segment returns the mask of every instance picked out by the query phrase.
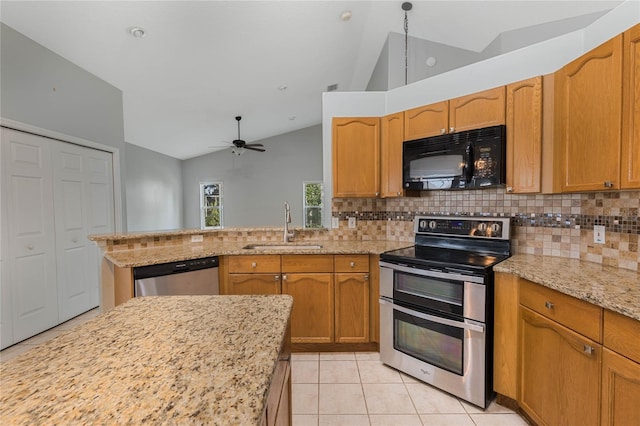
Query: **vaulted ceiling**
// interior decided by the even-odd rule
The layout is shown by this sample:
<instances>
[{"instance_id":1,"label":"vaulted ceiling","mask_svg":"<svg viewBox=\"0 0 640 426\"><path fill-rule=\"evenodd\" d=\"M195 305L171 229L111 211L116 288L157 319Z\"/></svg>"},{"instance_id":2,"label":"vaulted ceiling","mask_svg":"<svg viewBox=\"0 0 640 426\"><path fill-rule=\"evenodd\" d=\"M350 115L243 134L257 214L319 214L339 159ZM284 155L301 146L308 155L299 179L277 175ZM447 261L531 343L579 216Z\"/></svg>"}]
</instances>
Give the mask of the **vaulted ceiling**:
<instances>
[{"instance_id":1,"label":"vaulted ceiling","mask_svg":"<svg viewBox=\"0 0 640 426\"><path fill-rule=\"evenodd\" d=\"M389 32L404 33L401 1L10 1L2 0L0 7L0 19L9 26L123 91L125 138L127 142L182 159L193 157L227 147L225 142L237 138L235 115L242 115L242 138L250 142L321 123L321 93L334 83L342 91L365 90ZM478 52L482 51L502 32L613 9L621 1L450 1L413 1L413 9L409 12L410 36ZM134 38L128 29L138 26L145 30L145 37ZM352 13L349 20L340 19L346 11Z\"/></svg>"}]
</instances>

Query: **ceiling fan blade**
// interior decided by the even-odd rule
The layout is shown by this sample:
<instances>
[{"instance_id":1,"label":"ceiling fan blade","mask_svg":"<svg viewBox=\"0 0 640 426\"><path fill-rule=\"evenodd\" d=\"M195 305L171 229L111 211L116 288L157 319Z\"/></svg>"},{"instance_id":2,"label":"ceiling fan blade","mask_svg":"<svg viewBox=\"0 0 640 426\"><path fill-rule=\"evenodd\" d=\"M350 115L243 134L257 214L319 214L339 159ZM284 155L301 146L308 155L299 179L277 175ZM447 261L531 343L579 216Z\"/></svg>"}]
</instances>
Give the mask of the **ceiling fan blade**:
<instances>
[{"instance_id":1,"label":"ceiling fan blade","mask_svg":"<svg viewBox=\"0 0 640 426\"><path fill-rule=\"evenodd\" d=\"M248 150L258 151L261 152L265 152L266 150L262 148L257 148L253 146L249 145L245 145L244 148Z\"/></svg>"},{"instance_id":2,"label":"ceiling fan blade","mask_svg":"<svg viewBox=\"0 0 640 426\"><path fill-rule=\"evenodd\" d=\"M251 146L254 147L264 147L264 145L260 143L252 143L248 144L245 144L245 147Z\"/></svg>"}]
</instances>

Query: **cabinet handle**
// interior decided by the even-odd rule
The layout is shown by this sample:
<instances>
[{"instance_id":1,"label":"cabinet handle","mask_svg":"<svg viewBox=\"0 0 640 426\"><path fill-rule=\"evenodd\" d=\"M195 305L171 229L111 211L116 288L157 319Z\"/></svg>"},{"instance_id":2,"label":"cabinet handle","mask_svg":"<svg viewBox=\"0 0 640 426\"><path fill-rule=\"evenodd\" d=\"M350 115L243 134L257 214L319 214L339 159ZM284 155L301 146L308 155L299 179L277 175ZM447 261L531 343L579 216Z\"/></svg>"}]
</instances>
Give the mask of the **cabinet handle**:
<instances>
[{"instance_id":1,"label":"cabinet handle","mask_svg":"<svg viewBox=\"0 0 640 426\"><path fill-rule=\"evenodd\" d=\"M550 310L554 308L554 303L547 301L545 303L545 307Z\"/></svg>"},{"instance_id":2,"label":"cabinet handle","mask_svg":"<svg viewBox=\"0 0 640 426\"><path fill-rule=\"evenodd\" d=\"M594 348L589 345L585 344L584 343L583 348L584 353L590 355L590 356L593 355L594 351Z\"/></svg>"},{"instance_id":3,"label":"cabinet handle","mask_svg":"<svg viewBox=\"0 0 640 426\"><path fill-rule=\"evenodd\" d=\"M379 192L377 192L376 191L375 196L379 196Z\"/></svg>"},{"instance_id":4,"label":"cabinet handle","mask_svg":"<svg viewBox=\"0 0 640 426\"><path fill-rule=\"evenodd\" d=\"M506 191L510 193L513 192L513 188L512 187L508 187L507 186Z\"/></svg>"},{"instance_id":5,"label":"cabinet handle","mask_svg":"<svg viewBox=\"0 0 640 426\"><path fill-rule=\"evenodd\" d=\"M350 266L351 268L355 267L355 262L353 261L350 262Z\"/></svg>"},{"instance_id":6,"label":"cabinet handle","mask_svg":"<svg viewBox=\"0 0 640 426\"><path fill-rule=\"evenodd\" d=\"M441 133L442 135L446 133L446 129L445 128L441 128Z\"/></svg>"},{"instance_id":7,"label":"cabinet handle","mask_svg":"<svg viewBox=\"0 0 640 426\"><path fill-rule=\"evenodd\" d=\"M277 281L281 278L280 277L279 275L275 275L275 281Z\"/></svg>"},{"instance_id":8,"label":"cabinet handle","mask_svg":"<svg viewBox=\"0 0 640 426\"><path fill-rule=\"evenodd\" d=\"M614 186L612 181L605 181L604 183L604 187L607 188L613 188L613 186Z\"/></svg>"},{"instance_id":9,"label":"cabinet handle","mask_svg":"<svg viewBox=\"0 0 640 426\"><path fill-rule=\"evenodd\" d=\"M455 129L454 127L450 127L449 129L449 133L453 133Z\"/></svg>"},{"instance_id":10,"label":"cabinet handle","mask_svg":"<svg viewBox=\"0 0 640 426\"><path fill-rule=\"evenodd\" d=\"M400 191L398 191L397 194L399 196L403 193Z\"/></svg>"},{"instance_id":11,"label":"cabinet handle","mask_svg":"<svg viewBox=\"0 0 640 426\"><path fill-rule=\"evenodd\" d=\"M251 265L252 268L256 268L257 267L257 263L256 262L252 262Z\"/></svg>"},{"instance_id":12,"label":"cabinet handle","mask_svg":"<svg viewBox=\"0 0 640 426\"><path fill-rule=\"evenodd\" d=\"M283 275L282 278L283 281L286 281L287 279L287 275Z\"/></svg>"},{"instance_id":13,"label":"cabinet handle","mask_svg":"<svg viewBox=\"0 0 640 426\"><path fill-rule=\"evenodd\" d=\"M369 274L365 274L364 276L364 280L367 281L369 280Z\"/></svg>"}]
</instances>

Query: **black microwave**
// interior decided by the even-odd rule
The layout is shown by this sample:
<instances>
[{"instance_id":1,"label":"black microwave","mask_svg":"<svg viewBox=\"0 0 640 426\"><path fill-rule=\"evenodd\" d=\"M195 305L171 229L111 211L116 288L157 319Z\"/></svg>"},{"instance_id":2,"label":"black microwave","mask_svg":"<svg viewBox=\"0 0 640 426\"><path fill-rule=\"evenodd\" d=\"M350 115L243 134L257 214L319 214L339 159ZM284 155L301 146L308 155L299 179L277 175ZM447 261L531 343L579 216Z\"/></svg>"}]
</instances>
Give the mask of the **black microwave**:
<instances>
[{"instance_id":1,"label":"black microwave","mask_svg":"<svg viewBox=\"0 0 640 426\"><path fill-rule=\"evenodd\" d=\"M505 125L490 127L442 135L403 142L403 178L404 188L410 190L465 189L483 188L504 185L506 172L505 155L506 129Z\"/></svg>"}]
</instances>

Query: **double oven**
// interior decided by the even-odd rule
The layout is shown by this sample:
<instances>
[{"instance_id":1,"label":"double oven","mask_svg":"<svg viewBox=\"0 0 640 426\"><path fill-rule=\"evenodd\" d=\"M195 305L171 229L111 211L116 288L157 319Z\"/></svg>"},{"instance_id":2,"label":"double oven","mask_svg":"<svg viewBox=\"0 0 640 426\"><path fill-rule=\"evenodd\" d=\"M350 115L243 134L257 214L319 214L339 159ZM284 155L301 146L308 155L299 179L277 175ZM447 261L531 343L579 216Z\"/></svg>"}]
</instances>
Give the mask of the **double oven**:
<instances>
[{"instance_id":1,"label":"double oven","mask_svg":"<svg viewBox=\"0 0 640 426\"><path fill-rule=\"evenodd\" d=\"M493 265L510 256L509 219L491 217L422 216L414 218L415 246L380 254L380 355L381 362L485 409L492 397L493 299Z\"/></svg>"}]
</instances>

